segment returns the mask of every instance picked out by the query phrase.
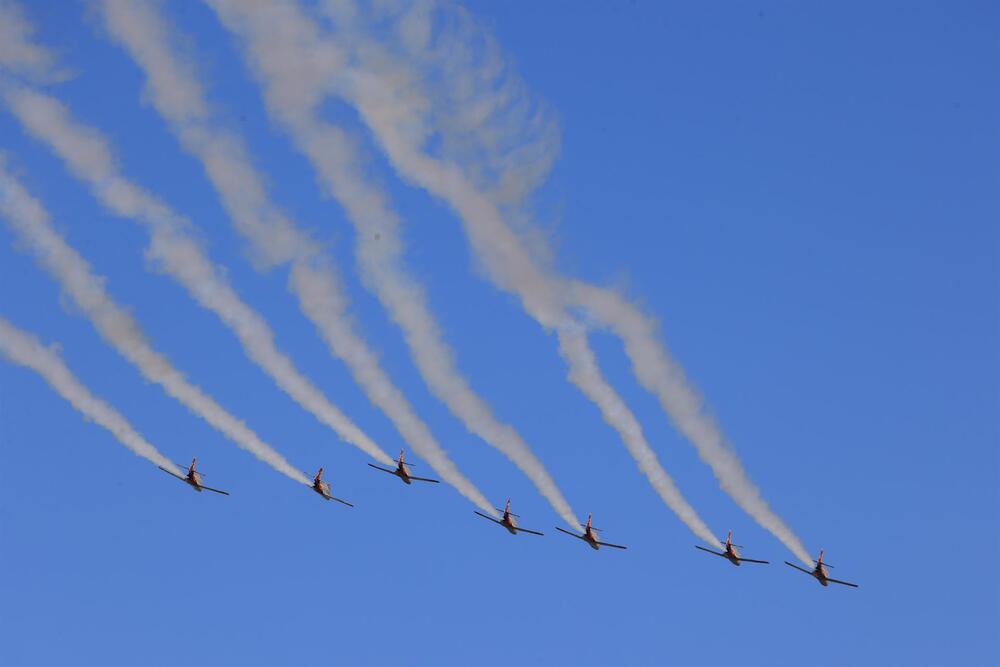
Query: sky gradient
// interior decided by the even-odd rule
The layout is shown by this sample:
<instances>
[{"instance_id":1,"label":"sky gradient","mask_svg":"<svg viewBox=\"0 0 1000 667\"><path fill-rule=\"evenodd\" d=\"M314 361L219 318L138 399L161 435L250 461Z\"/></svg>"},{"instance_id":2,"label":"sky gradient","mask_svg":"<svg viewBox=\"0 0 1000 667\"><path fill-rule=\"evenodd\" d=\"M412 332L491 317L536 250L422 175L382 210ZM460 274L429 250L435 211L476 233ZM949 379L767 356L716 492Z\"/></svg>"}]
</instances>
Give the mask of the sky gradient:
<instances>
[{"instance_id":1,"label":"sky gradient","mask_svg":"<svg viewBox=\"0 0 1000 667\"><path fill-rule=\"evenodd\" d=\"M990 665L1000 649L1000 588L991 573L1000 551L998 240L1000 236L1000 96L995 85L1000 12L992 3L846 3L835 8L786 3L466 2L529 88L558 118L561 152L534 203L557 268L571 276L617 287L660 321L663 338L701 392L764 496L813 553L824 547L834 576L861 584L861 589L825 588L780 563L792 555L736 507L632 374L616 338L593 335L600 362L681 490L718 536L732 528L746 555L773 563L739 568L692 549L696 540L656 495L598 412L569 382L552 338L486 280L450 210L397 176L348 105L332 101L324 111L354 133L404 221L405 262L421 280L459 366L501 419L516 426L576 509L629 551L593 551L551 529L560 519L512 464L467 431L425 387L396 328L358 277L351 228L338 204L323 197L312 168L270 118L232 35L200 3L171 4L166 14L187 34L213 101L244 137L277 202L327 247L347 288L355 321L391 376L460 468L499 507L509 495L523 525L547 535L514 537L472 514L473 506L447 485L409 487L364 465L369 460L296 405L244 356L232 334L144 258L146 231L105 211L51 153L0 107L0 146L8 168L46 205L57 227L176 365L307 474L324 465L334 494L356 503L353 509L325 502L242 452L143 378L108 347L0 224L0 316L54 344L76 376L178 464L197 456L207 484L231 491L231 498L194 493L118 445L108 433L82 419L32 372L0 362L0 663L14 665L399 665L734 665ZM187 217L241 296L268 319L281 346L315 384L391 455L405 443L328 352L287 291L285 270L256 271L204 174L142 97L141 71L107 36L93 7L52 3L26 11L73 76L45 88L111 138L121 171Z\"/></svg>"}]
</instances>

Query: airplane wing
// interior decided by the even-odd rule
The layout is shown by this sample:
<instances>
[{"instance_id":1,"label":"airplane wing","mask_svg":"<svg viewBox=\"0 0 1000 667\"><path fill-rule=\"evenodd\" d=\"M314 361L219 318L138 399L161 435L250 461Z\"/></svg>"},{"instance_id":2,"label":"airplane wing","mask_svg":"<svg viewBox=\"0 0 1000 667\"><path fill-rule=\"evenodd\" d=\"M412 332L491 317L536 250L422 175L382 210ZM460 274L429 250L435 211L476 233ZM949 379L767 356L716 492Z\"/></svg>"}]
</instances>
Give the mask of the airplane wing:
<instances>
[{"instance_id":1,"label":"airplane wing","mask_svg":"<svg viewBox=\"0 0 1000 667\"><path fill-rule=\"evenodd\" d=\"M614 548L615 548L624 550L628 548L625 546L608 543L602 542L597 542L598 545Z\"/></svg>"},{"instance_id":2,"label":"airplane wing","mask_svg":"<svg viewBox=\"0 0 1000 667\"><path fill-rule=\"evenodd\" d=\"M183 481L187 481L185 477L178 475L175 473L163 467L159 466L158 467L159 469L174 477Z\"/></svg>"},{"instance_id":3,"label":"airplane wing","mask_svg":"<svg viewBox=\"0 0 1000 667\"><path fill-rule=\"evenodd\" d=\"M425 478L412 476L408 476L410 480L427 482L432 483L440 483L440 481L435 479Z\"/></svg>"},{"instance_id":4,"label":"airplane wing","mask_svg":"<svg viewBox=\"0 0 1000 667\"><path fill-rule=\"evenodd\" d=\"M523 532L536 535L544 535L544 533L537 531L516 527L515 530L517 533Z\"/></svg>"},{"instance_id":5,"label":"airplane wing","mask_svg":"<svg viewBox=\"0 0 1000 667\"><path fill-rule=\"evenodd\" d=\"M503 525L502 522L495 519L487 515L481 513L477 511L474 511L475 514L488 520L498 524Z\"/></svg>"},{"instance_id":6,"label":"airplane wing","mask_svg":"<svg viewBox=\"0 0 1000 667\"><path fill-rule=\"evenodd\" d=\"M350 507L354 507L355 506L351 503L342 499L336 497L330 496L329 495L329 499L333 500L348 506Z\"/></svg>"},{"instance_id":7,"label":"airplane wing","mask_svg":"<svg viewBox=\"0 0 1000 667\"><path fill-rule=\"evenodd\" d=\"M785 560L785 564L805 573L810 575L814 574L812 572L796 565Z\"/></svg>"},{"instance_id":8,"label":"airplane wing","mask_svg":"<svg viewBox=\"0 0 1000 667\"><path fill-rule=\"evenodd\" d=\"M213 488L201 485L199 485L200 489L205 490L211 491L219 494L226 495L230 495L228 492Z\"/></svg>"},{"instance_id":9,"label":"airplane wing","mask_svg":"<svg viewBox=\"0 0 1000 667\"><path fill-rule=\"evenodd\" d=\"M695 545L695 548L721 557L725 557L724 553L719 552L702 547L698 545Z\"/></svg>"},{"instance_id":10,"label":"airplane wing","mask_svg":"<svg viewBox=\"0 0 1000 667\"><path fill-rule=\"evenodd\" d=\"M835 583L847 586L852 587L858 588L859 586L855 584L844 581L828 578L827 579L828 582Z\"/></svg>"},{"instance_id":11,"label":"airplane wing","mask_svg":"<svg viewBox=\"0 0 1000 667\"><path fill-rule=\"evenodd\" d=\"M741 557L737 559L741 562L746 562L764 564L769 564L769 561L744 558Z\"/></svg>"},{"instance_id":12,"label":"airplane wing","mask_svg":"<svg viewBox=\"0 0 1000 667\"><path fill-rule=\"evenodd\" d=\"M582 536L572 532L566 530L559 527L555 527L556 529L557 530L571 536L581 540L586 541L586 539Z\"/></svg>"},{"instance_id":13,"label":"airplane wing","mask_svg":"<svg viewBox=\"0 0 1000 667\"><path fill-rule=\"evenodd\" d=\"M390 474L395 474L397 473L393 470L379 466L370 463L366 464L373 468L386 472Z\"/></svg>"}]
</instances>

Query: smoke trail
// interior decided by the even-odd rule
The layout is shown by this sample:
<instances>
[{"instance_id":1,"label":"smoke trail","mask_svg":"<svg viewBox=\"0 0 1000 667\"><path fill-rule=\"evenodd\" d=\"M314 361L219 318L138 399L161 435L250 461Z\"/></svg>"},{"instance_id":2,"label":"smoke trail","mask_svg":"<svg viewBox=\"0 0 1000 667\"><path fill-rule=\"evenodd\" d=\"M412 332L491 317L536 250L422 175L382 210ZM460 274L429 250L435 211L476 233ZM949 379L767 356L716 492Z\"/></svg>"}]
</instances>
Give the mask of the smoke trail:
<instances>
[{"instance_id":1,"label":"smoke trail","mask_svg":"<svg viewBox=\"0 0 1000 667\"><path fill-rule=\"evenodd\" d=\"M474 216L471 224L484 227L483 238L470 237L478 253L495 253L497 240L520 245L522 241L498 228L503 222L497 203L512 203L497 196L483 197L463 175L483 172L476 164L489 161L489 146L477 154L450 149L447 142L438 142L449 158L457 159L461 169L448 161L431 159L419 150L435 132L449 132L442 124L449 111L435 108L440 96L423 94L419 81L436 85L435 91L457 86L467 106L496 109L495 98L517 107L508 95L518 96L520 87L488 48L478 71L469 53L448 41L448 30L438 30L433 35L442 43L435 47L431 36L428 4L417 3L410 12L396 8L398 23L393 44L402 46L406 54L394 62L385 50L367 44L354 50L364 74L349 85L366 121L397 168L414 181L450 202L462 216ZM701 399L655 334L655 328L638 309L615 292L578 282L567 283L544 268L544 280L553 285L563 308L581 307L622 339L640 384L657 396L665 412L711 468L722 489L758 523L773 534L802 561L811 562L798 537L766 504L712 418L705 414ZM532 125L480 113L484 134L498 133L513 141ZM504 283L512 264L511 257L486 257L485 261L494 279ZM375 76L381 103L364 105L365 88ZM363 31L350 21L339 21L356 35L347 41L365 42ZM505 254L532 259L528 250L505 247ZM459 20L463 40L473 32ZM419 64L420 72L406 72L410 62ZM495 82L505 77L499 89ZM343 17L343 11L330 14ZM544 260L534 259L542 267Z\"/></svg>"},{"instance_id":2,"label":"smoke trail","mask_svg":"<svg viewBox=\"0 0 1000 667\"><path fill-rule=\"evenodd\" d=\"M292 95L266 93L270 109L290 133L298 146L312 161L323 182L345 208L357 232L356 252L366 285L373 290L394 321L402 329L417 368L434 394L473 432L509 457L529 478L567 524L580 529L579 522L548 472L514 428L498 421L485 401L477 395L457 368L454 359L428 307L423 289L401 266L403 246L397 231L400 221L385 201L383 193L363 177L350 140L338 129L319 120L315 106L322 97L310 96L309 91L322 91L323 67L311 68L297 61L294 81L309 80L308 90ZM316 31L279 5L261 6L267 14L263 21L255 21L261 14L246 15L239 28L254 35L255 48L251 49L251 59L255 67L283 77L293 64L283 58L292 43L311 54L310 62L324 52ZM171 62L164 46L156 48L151 24L116 12L111 29L123 39L151 77L154 102L166 116L170 106L155 101L168 97L168 83L178 80L180 67ZM342 325L332 321L333 307L315 308L336 298L321 282L310 278L313 269L296 262L291 280L304 308L313 305L311 316L328 340ZM205 104L187 95L186 113L192 115ZM198 88L189 76L179 88L188 91ZM371 369L360 368L360 379L371 376ZM286 89L291 79L284 78L279 85ZM410 420L409 415L401 413L400 418ZM172 119L177 125L179 113Z\"/></svg>"},{"instance_id":3,"label":"smoke trail","mask_svg":"<svg viewBox=\"0 0 1000 667\"><path fill-rule=\"evenodd\" d=\"M95 129L81 126L70 118L65 107L52 97L20 86L8 85L3 91L4 100L25 128L51 148L77 177L89 184L95 197L113 213L145 224L152 234L148 253L163 270L184 286L198 303L215 314L235 333L248 357L269 374L279 387L301 406L344 439L383 463L392 463L391 459L299 372L291 360L276 347L272 330L263 318L240 298L194 239L189 222L172 211L164 204L117 173L106 141Z\"/></svg>"},{"instance_id":4,"label":"smoke trail","mask_svg":"<svg viewBox=\"0 0 1000 667\"><path fill-rule=\"evenodd\" d=\"M658 398L663 409L678 429L695 447L700 459L709 465L722 489L763 527L773 534L802 561L812 564L811 557L791 530L770 508L758 489L749 479L734 451L728 446L719 426L705 412L703 400L688 383L682 370L656 338L656 325L614 291L581 283L573 283L577 302L621 338L639 383Z\"/></svg>"},{"instance_id":5,"label":"smoke trail","mask_svg":"<svg viewBox=\"0 0 1000 667\"><path fill-rule=\"evenodd\" d=\"M103 278L93 274L87 262L55 232L43 207L11 176L0 161L0 213L20 240L31 252L38 263L50 273L92 323L102 337L141 372L146 379L161 386L165 392L238 445L283 474L300 483L309 484L310 480L288 463L281 455L266 444L240 420L230 414L199 388L188 382L166 357L155 351L135 320L105 291Z\"/></svg>"},{"instance_id":6,"label":"smoke trail","mask_svg":"<svg viewBox=\"0 0 1000 667\"><path fill-rule=\"evenodd\" d=\"M265 87L265 96L271 110L295 136L301 150L307 153L352 218L379 221L377 237L385 236L398 245L398 220L382 205L380 194L358 178L359 167L349 160L351 145L339 130L316 120L316 106L323 97L324 87L344 69L343 57L321 39L314 24L289 3L279 6L209 0L226 25L246 41L250 59ZM526 307L545 327L557 329L565 338L560 350L571 367L571 379L600 407L607 422L617 429L662 497L694 533L711 544L719 544L677 490L648 447L633 415L600 375L585 338L568 336L563 330L573 322L562 310L553 281L546 281L532 263L517 255L518 244L493 235L478 234L473 241L491 246L490 252L483 252L488 264L512 262L512 266L490 271L498 280L512 274L531 283L528 289L518 291ZM398 117L396 109L386 105L400 100L378 99L381 82L360 76L353 78L371 95L361 112L367 123L366 112L379 113L405 124L407 119ZM294 75L309 53L324 52L324 58L312 62L313 68L305 77ZM402 302L392 311L396 317L407 312L398 306L412 303L412 297L401 300L406 291L387 292ZM391 277L384 274L369 279L378 290ZM359 229L359 237L376 238L371 227ZM304 87L287 85L291 79L301 84L303 78L309 81ZM445 174L438 179L447 187L451 175ZM414 180L410 174L397 166L398 171ZM387 252L372 248L369 252Z\"/></svg>"},{"instance_id":7,"label":"smoke trail","mask_svg":"<svg viewBox=\"0 0 1000 667\"><path fill-rule=\"evenodd\" d=\"M27 332L17 328L5 319L0 318L0 352L11 362L35 371L60 395L88 420L96 423L112 433L119 442L136 454L156 465L182 476L181 471L138 433L119 412L107 403L93 395L72 373L53 348L44 346L37 338Z\"/></svg>"},{"instance_id":8,"label":"smoke trail","mask_svg":"<svg viewBox=\"0 0 1000 667\"><path fill-rule=\"evenodd\" d=\"M697 536L709 544L722 547L718 540L685 499L673 481L660 464L655 453L647 442L638 421L619 396L604 379L599 369L594 355L587 342L586 335L583 331L573 332L566 327L558 331L559 351L570 367L569 378L588 398L598 406L605 421L621 435L623 442L640 469L664 502Z\"/></svg>"},{"instance_id":9,"label":"smoke trail","mask_svg":"<svg viewBox=\"0 0 1000 667\"><path fill-rule=\"evenodd\" d=\"M110 0L102 4L104 22L112 36L121 43L147 76L147 87L153 104L180 140L185 149L199 159L236 228L249 240L259 264L270 265L291 262L289 287L296 296L302 311L313 323L333 355L343 360L370 400L390 418L404 439L449 481L486 512L494 510L476 489L454 469L428 428L382 368L376 355L357 333L347 312L348 301L336 272L323 255L322 249L297 227L269 199L261 177L255 169L241 136L214 122L193 69L182 60L171 43L171 29L154 6Z\"/></svg>"},{"instance_id":10,"label":"smoke trail","mask_svg":"<svg viewBox=\"0 0 1000 667\"><path fill-rule=\"evenodd\" d=\"M54 54L33 42L35 28L25 16L20 6L9 0L0 0L0 66L19 75L29 76L36 80L57 80L66 76L57 69Z\"/></svg>"}]
</instances>

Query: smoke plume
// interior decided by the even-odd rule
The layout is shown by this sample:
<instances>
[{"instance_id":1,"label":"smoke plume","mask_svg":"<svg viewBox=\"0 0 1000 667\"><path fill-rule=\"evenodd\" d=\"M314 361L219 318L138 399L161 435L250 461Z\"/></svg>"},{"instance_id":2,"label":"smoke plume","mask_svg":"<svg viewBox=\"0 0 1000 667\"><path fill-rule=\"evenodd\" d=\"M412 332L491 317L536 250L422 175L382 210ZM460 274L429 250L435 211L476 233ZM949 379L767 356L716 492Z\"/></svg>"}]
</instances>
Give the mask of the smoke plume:
<instances>
[{"instance_id":1,"label":"smoke plume","mask_svg":"<svg viewBox=\"0 0 1000 667\"><path fill-rule=\"evenodd\" d=\"M235 443L278 471L303 484L310 484L309 480L262 440L241 421L222 408L216 401L186 379L165 356L156 351L131 315L114 301L104 287L104 279L94 274L85 260L56 233L45 210L0 163L0 213L21 242L33 255L37 263L53 276L64 292L91 322L103 339L139 370L145 379L161 386L164 391Z\"/></svg>"}]
</instances>

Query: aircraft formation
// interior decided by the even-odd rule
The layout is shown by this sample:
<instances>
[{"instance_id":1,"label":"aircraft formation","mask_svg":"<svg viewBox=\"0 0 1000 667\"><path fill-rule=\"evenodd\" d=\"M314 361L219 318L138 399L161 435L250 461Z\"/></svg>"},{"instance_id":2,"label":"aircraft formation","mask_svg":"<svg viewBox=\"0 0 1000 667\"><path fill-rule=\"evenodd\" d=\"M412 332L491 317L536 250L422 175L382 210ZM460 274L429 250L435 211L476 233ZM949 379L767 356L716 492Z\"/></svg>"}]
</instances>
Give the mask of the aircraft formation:
<instances>
[{"instance_id":1,"label":"aircraft formation","mask_svg":"<svg viewBox=\"0 0 1000 667\"><path fill-rule=\"evenodd\" d=\"M474 510L475 514L506 529L512 536L521 533L543 536L542 532L521 527L518 523L519 516L511 511L511 502L508 497L504 509L496 508L502 515L499 520ZM582 535L556 526L559 531L584 542L594 550L599 550L602 546L626 551L627 546L601 541L598 536L602 529L592 527L592 515L588 515ZM732 530L727 535L723 551L716 551L695 544L696 549L727 559L733 566L739 566L743 563L769 564L769 561L742 557L738 550L744 547L732 543ZM825 588L831 583L857 588L858 584L828 577L827 568L834 567L823 562L824 552L822 548L811 571L787 561L786 565L812 576ZM409 468L414 464L405 462L405 451L401 450L394 470L369 463L370 467L395 476L409 486L414 481L439 484L439 480L411 475ZM198 492L209 491L228 496L228 492L202 485L202 474L196 470L197 459L193 457L185 476L180 476L163 467L158 467L170 475L186 483ZM353 508L353 504L343 499L332 496L330 484L322 480L324 470L321 466L314 477L311 489L326 500L332 500Z\"/></svg>"}]
</instances>

